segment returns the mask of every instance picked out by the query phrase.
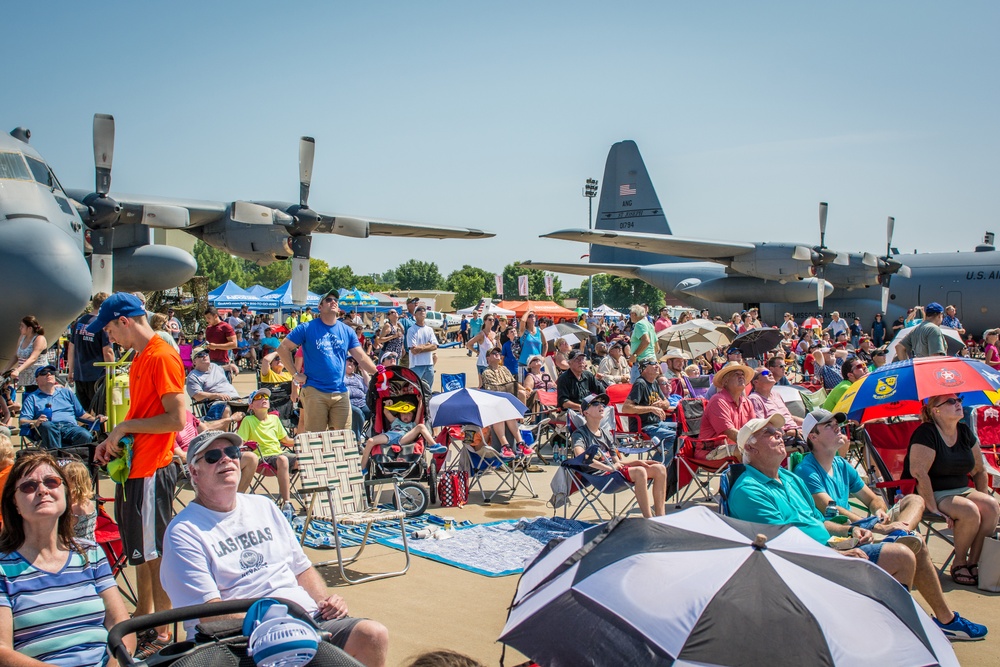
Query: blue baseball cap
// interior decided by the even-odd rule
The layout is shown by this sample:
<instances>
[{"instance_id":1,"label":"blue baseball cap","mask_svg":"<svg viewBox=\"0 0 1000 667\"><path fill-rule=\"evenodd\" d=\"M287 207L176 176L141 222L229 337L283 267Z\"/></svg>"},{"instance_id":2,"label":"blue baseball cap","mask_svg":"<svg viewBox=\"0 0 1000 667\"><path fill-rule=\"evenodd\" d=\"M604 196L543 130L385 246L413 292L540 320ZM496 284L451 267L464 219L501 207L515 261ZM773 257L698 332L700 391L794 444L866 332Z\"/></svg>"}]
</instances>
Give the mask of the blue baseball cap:
<instances>
[{"instance_id":1,"label":"blue baseball cap","mask_svg":"<svg viewBox=\"0 0 1000 667\"><path fill-rule=\"evenodd\" d=\"M116 292L106 299L102 304L96 318L87 327L87 331L92 334L97 334L111 321L123 317L132 317L143 316L147 314L142 302L133 294L124 292Z\"/></svg>"},{"instance_id":2,"label":"blue baseball cap","mask_svg":"<svg viewBox=\"0 0 1000 667\"><path fill-rule=\"evenodd\" d=\"M929 315L933 314L944 313L944 307L940 303L936 302L932 302L925 307L925 313Z\"/></svg>"}]
</instances>

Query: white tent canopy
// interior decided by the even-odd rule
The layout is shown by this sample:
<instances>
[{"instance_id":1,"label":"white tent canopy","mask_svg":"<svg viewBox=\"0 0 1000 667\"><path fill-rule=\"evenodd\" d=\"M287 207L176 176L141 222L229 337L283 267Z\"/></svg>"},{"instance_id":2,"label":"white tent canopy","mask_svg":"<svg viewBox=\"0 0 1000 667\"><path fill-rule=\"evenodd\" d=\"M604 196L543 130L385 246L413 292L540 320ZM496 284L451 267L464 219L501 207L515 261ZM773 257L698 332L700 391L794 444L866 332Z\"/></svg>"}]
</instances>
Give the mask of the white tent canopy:
<instances>
[{"instance_id":1,"label":"white tent canopy","mask_svg":"<svg viewBox=\"0 0 1000 667\"><path fill-rule=\"evenodd\" d=\"M491 303L487 303L483 309L481 315L489 314L498 315L503 315L509 317L516 316L515 312L510 310L498 307L496 304ZM471 315L478 307L478 305L465 308L457 311L457 315Z\"/></svg>"},{"instance_id":2,"label":"white tent canopy","mask_svg":"<svg viewBox=\"0 0 1000 667\"><path fill-rule=\"evenodd\" d=\"M605 304L601 305L593 309L593 315L604 317L622 317L623 315L621 312L617 311L610 307Z\"/></svg>"}]
</instances>

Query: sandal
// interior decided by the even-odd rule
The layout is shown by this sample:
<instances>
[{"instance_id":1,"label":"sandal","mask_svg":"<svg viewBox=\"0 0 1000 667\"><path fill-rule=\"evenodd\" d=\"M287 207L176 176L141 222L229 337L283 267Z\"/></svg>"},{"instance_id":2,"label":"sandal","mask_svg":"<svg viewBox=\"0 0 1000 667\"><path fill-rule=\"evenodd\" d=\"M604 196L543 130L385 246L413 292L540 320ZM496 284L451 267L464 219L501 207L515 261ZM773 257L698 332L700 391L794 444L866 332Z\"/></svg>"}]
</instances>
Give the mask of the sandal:
<instances>
[{"instance_id":1,"label":"sandal","mask_svg":"<svg viewBox=\"0 0 1000 667\"><path fill-rule=\"evenodd\" d=\"M959 585L968 586L974 586L978 585L978 576L974 575L969 565L964 565L962 566L952 566L950 573L953 582Z\"/></svg>"},{"instance_id":2,"label":"sandal","mask_svg":"<svg viewBox=\"0 0 1000 667\"><path fill-rule=\"evenodd\" d=\"M967 566L970 572L977 582L978 584L979 576L978 564L968 564Z\"/></svg>"}]
</instances>

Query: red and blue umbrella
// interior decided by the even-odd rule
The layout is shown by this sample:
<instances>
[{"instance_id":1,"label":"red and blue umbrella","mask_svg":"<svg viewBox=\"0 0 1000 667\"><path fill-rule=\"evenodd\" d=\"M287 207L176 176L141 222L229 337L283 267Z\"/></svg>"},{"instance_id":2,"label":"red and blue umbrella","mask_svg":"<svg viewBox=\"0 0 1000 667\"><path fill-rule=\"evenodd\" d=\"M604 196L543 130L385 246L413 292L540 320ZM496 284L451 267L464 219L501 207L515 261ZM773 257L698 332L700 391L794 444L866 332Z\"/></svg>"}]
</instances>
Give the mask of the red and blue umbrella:
<instances>
[{"instance_id":1,"label":"red and blue umbrella","mask_svg":"<svg viewBox=\"0 0 1000 667\"><path fill-rule=\"evenodd\" d=\"M996 393L1000 388L1000 374L983 362L963 357L941 357L919 358L888 364L867 375L850 386L835 407L833 411L846 413L851 419L862 421L919 412L922 401L933 396L956 394L962 397L966 405L995 404Z\"/></svg>"}]
</instances>

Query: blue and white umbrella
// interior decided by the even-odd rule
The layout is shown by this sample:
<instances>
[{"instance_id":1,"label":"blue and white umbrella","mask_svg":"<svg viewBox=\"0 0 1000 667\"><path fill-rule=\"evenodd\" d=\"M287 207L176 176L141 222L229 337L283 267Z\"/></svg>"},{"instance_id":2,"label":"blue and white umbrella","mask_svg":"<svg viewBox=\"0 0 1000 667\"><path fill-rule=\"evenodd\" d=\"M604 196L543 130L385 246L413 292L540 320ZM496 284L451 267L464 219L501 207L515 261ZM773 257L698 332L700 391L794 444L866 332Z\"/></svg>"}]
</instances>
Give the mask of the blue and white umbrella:
<instances>
[{"instance_id":1,"label":"blue and white umbrella","mask_svg":"<svg viewBox=\"0 0 1000 667\"><path fill-rule=\"evenodd\" d=\"M528 408L519 400L508 393L465 388L443 393L433 396L429 403L429 410L432 426L437 427L468 424L484 427L509 420L521 419Z\"/></svg>"}]
</instances>

